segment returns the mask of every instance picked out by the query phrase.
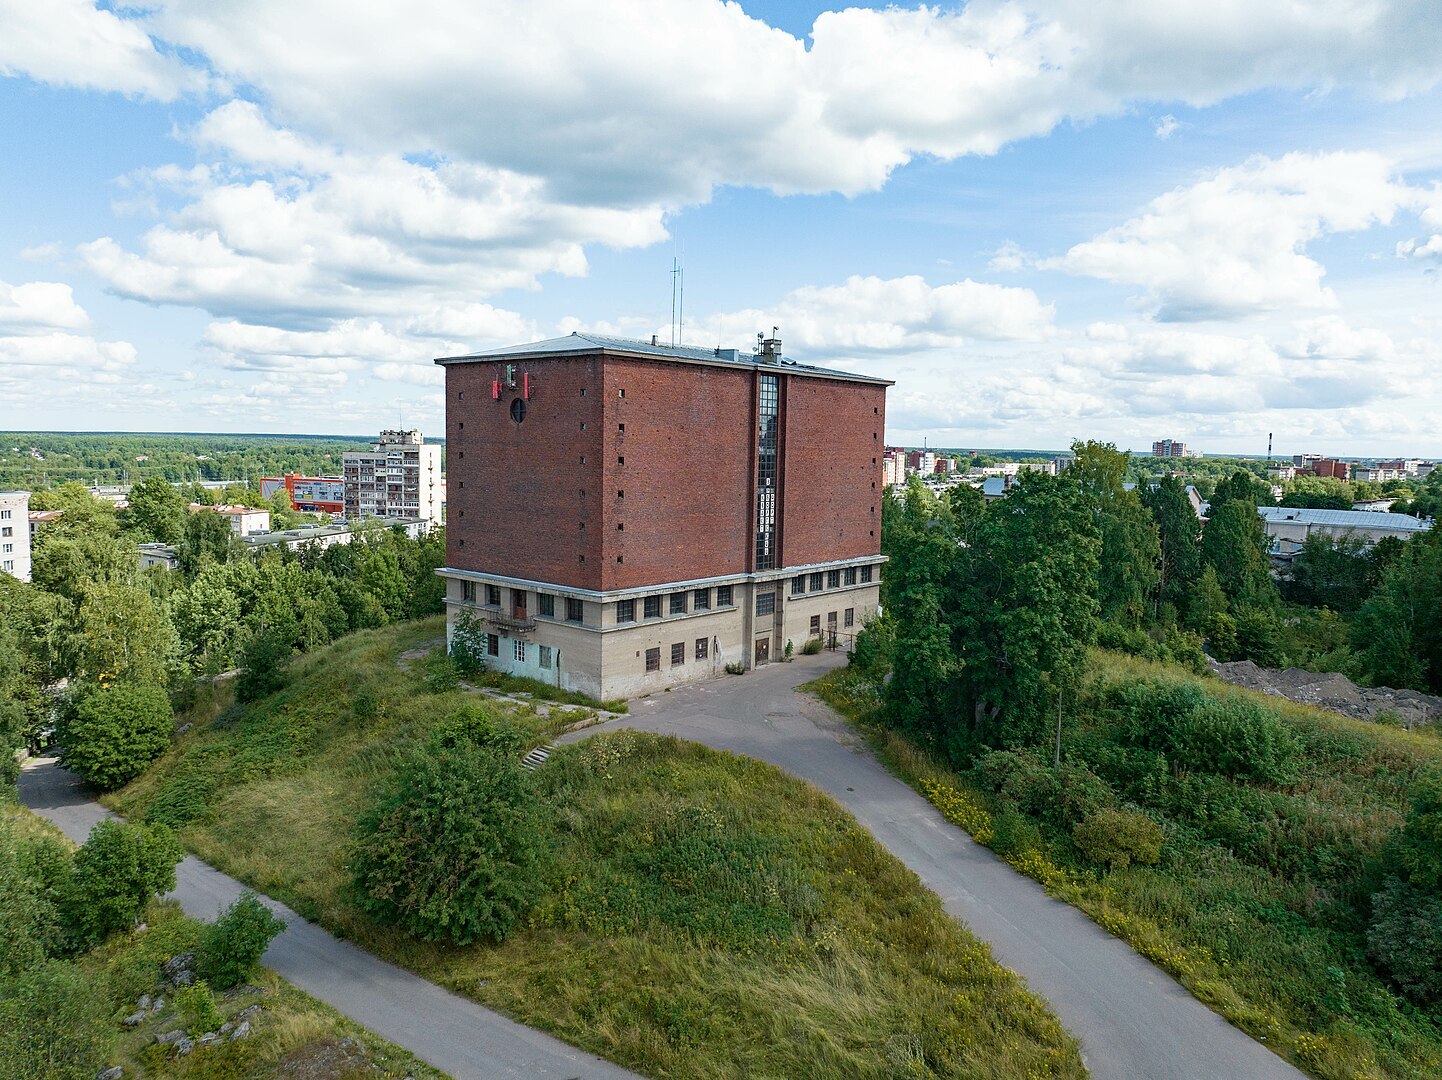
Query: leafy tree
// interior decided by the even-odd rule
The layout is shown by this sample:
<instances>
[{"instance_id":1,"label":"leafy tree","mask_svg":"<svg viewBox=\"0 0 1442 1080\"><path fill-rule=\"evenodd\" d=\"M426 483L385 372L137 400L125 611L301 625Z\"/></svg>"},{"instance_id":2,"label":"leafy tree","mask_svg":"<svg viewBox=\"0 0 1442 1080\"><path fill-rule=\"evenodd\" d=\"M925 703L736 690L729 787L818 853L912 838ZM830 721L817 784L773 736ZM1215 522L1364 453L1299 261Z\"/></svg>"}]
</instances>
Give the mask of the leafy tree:
<instances>
[{"instance_id":1,"label":"leafy tree","mask_svg":"<svg viewBox=\"0 0 1442 1080\"><path fill-rule=\"evenodd\" d=\"M1136 627L1151 606L1159 581L1160 548L1156 526L1135 492L1126 490L1124 480L1130 455L1117 450L1113 443L1073 442L1075 460L1068 472L1093 510L1100 539L1100 550L1097 575L1100 617Z\"/></svg>"},{"instance_id":2,"label":"leafy tree","mask_svg":"<svg viewBox=\"0 0 1442 1080\"><path fill-rule=\"evenodd\" d=\"M1217 484L1210 498L1209 516L1214 518L1218 510L1230 502L1237 501L1246 505L1254 512L1258 505L1272 505L1274 501L1270 485L1252 473L1239 468L1231 476Z\"/></svg>"},{"instance_id":3,"label":"leafy tree","mask_svg":"<svg viewBox=\"0 0 1442 1080\"><path fill-rule=\"evenodd\" d=\"M89 588L132 584L138 571L137 555L133 545L107 533L72 530L68 535L50 536L47 531L40 534L43 542L36 545L32 567L32 582L41 589L74 602Z\"/></svg>"},{"instance_id":4,"label":"leafy tree","mask_svg":"<svg viewBox=\"0 0 1442 1080\"><path fill-rule=\"evenodd\" d=\"M1442 1002L1442 895L1394 880L1373 897L1373 911L1368 927L1367 941L1370 954L1408 996L1426 1008Z\"/></svg>"},{"instance_id":5,"label":"leafy tree","mask_svg":"<svg viewBox=\"0 0 1442 1080\"><path fill-rule=\"evenodd\" d=\"M1313 477L1303 476L1295 479L1286 485L1280 505L1288 507L1349 510L1360 496L1347 481L1332 477Z\"/></svg>"},{"instance_id":6,"label":"leafy tree","mask_svg":"<svg viewBox=\"0 0 1442 1080\"><path fill-rule=\"evenodd\" d=\"M1407 542L1403 553L1390 562L1375 590L1358 611L1354 624L1354 645L1374 683L1442 692L1442 537L1435 532Z\"/></svg>"},{"instance_id":7,"label":"leafy tree","mask_svg":"<svg viewBox=\"0 0 1442 1080\"><path fill-rule=\"evenodd\" d=\"M68 879L70 858L68 851L48 836L24 837L9 821L0 821L0 984L35 966L60 950L62 922L59 908L64 883Z\"/></svg>"},{"instance_id":8,"label":"leafy tree","mask_svg":"<svg viewBox=\"0 0 1442 1080\"><path fill-rule=\"evenodd\" d=\"M207 562L222 563L229 561L236 545L229 520L212 511L202 510L187 515L184 533L176 548L177 562L181 571L187 578L194 577Z\"/></svg>"},{"instance_id":9,"label":"leafy tree","mask_svg":"<svg viewBox=\"0 0 1442 1080\"><path fill-rule=\"evenodd\" d=\"M259 968L261 958L271 942L286 926L253 892L244 892L216 921L205 928L196 952L196 973L211 987L218 990L227 990L254 977Z\"/></svg>"},{"instance_id":10,"label":"leafy tree","mask_svg":"<svg viewBox=\"0 0 1442 1080\"><path fill-rule=\"evenodd\" d=\"M226 565L210 563L201 570L193 582L176 595L172 603L172 615L176 631L181 641L184 656L194 673L217 673L227 668L233 659L242 623L243 597L236 587L235 568L249 564Z\"/></svg>"},{"instance_id":11,"label":"leafy tree","mask_svg":"<svg viewBox=\"0 0 1442 1080\"><path fill-rule=\"evenodd\" d=\"M106 819L95 826L84 844L75 852L72 885L66 904L68 921L81 944L88 947L99 942L113 932L129 928L151 898L175 888L175 871L184 853L173 832L167 826L135 824Z\"/></svg>"},{"instance_id":12,"label":"leafy tree","mask_svg":"<svg viewBox=\"0 0 1442 1080\"><path fill-rule=\"evenodd\" d=\"M466 944L483 938L501 942L538 899L548 840L536 796L518 759L466 741L414 753L400 766L382 798L360 820L350 864L361 907L373 917L427 940Z\"/></svg>"},{"instance_id":13,"label":"leafy tree","mask_svg":"<svg viewBox=\"0 0 1442 1080\"><path fill-rule=\"evenodd\" d=\"M159 477L151 477L133 486L127 496L128 508L123 515L123 524L144 540L174 545L179 543L184 535L188 510L186 501L176 487Z\"/></svg>"},{"instance_id":14,"label":"leafy tree","mask_svg":"<svg viewBox=\"0 0 1442 1080\"><path fill-rule=\"evenodd\" d=\"M169 660L178 645L171 622L147 592L134 586L96 584L83 589L76 613L76 622L69 649L72 674L82 678L97 679L102 678L164 684Z\"/></svg>"},{"instance_id":15,"label":"leafy tree","mask_svg":"<svg viewBox=\"0 0 1442 1080\"><path fill-rule=\"evenodd\" d=\"M1269 609L1243 608L1237 611L1234 618L1235 655L1264 666L1279 667L1286 663L1286 658L1282 645L1283 629L1274 611Z\"/></svg>"},{"instance_id":16,"label":"leafy tree","mask_svg":"<svg viewBox=\"0 0 1442 1080\"><path fill-rule=\"evenodd\" d=\"M241 653L241 665L235 687L236 699L241 702L252 702L282 689L286 682L286 667L293 652L292 646L284 633L266 630L251 634Z\"/></svg>"},{"instance_id":17,"label":"leafy tree","mask_svg":"<svg viewBox=\"0 0 1442 1080\"><path fill-rule=\"evenodd\" d=\"M449 652L460 677L470 677L485 671L487 667L487 650L486 634L480 621L474 618L470 611L463 610L457 618L453 626Z\"/></svg>"},{"instance_id":18,"label":"leafy tree","mask_svg":"<svg viewBox=\"0 0 1442 1080\"><path fill-rule=\"evenodd\" d=\"M66 764L88 782L106 790L117 788L135 777L169 745L175 719L166 692L162 686L122 683L106 688L93 685L81 691L59 718L56 731Z\"/></svg>"},{"instance_id":19,"label":"leafy tree","mask_svg":"<svg viewBox=\"0 0 1442 1080\"><path fill-rule=\"evenodd\" d=\"M959 584L950 603L960 657L957 680L959 694L973 717L975 732L985 741L1024 742L1047 727L1059 696L1073 696L1084 669L1086 651L1094 637L1097 618L1097 570L1099 541L1093 516L1084 503L1074 480L1033 472L1024 474L1009 496L988 507L977 528L975 545L963 550ZM898 640L898 666L905 652Z\"/></svg>"},{"instance_id":20,"label":"leafy tree","mask_svg":"<svg viewBox=\"0 0 1442 1080\"><path fill-rule=\"evenodd\" d=\"M1187 612L1203 570L1199 539L1202 526L1179 478L1169 475L1163 477L1155 486L1143 491L1141 498L1156 523L1159 542L1159 591L1162 602L1172 604L1178 611Z\"/></svg>"},{"instance_id":21,"label":"leafy tree","mask_svg":"<svg viewBox=\"0 0 1442 1080\"><path fill-rule=\"evenodd\" d=\"M1205 563L1216 571L1218 580L1231 602L1247 607L1270 608L1275 606L1277 593L1271 577L1267 555L1268 543L1266 533L1254 503L1236 498L1227 501L1218 509L1214 504L1202 537L1202 552Z\"/></svg>"},{"instance_id":22,"label":"leafy tree","mask_svg":"<svg viewBox=\"0 0 1442 1080\"><path fill-rule=\"evenodd\" d=\"M1344 612L1355 611L1366 598L1372 584L1375 564L1369 557L1365 539L1350 532L1338 537L1317 533L1309 534L1289 565L1284 580L1284 590L1289 599L1315 607L1327 607Z\"/></svg>"}]
</instances>

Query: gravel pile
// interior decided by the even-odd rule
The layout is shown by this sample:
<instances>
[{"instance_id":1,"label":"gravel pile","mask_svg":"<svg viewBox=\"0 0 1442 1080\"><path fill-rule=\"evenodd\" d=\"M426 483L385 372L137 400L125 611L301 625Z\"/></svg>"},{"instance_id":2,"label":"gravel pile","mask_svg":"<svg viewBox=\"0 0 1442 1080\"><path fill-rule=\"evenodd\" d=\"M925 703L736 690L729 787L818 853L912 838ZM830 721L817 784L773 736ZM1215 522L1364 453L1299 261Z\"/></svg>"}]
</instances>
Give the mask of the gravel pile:
<instances>
[{"instance_id":1,"label":"gravel pile","mask_svg":"<svg viewBox=\"0 0 1442 1080\"><path fill-rule=\"evenodd\" d=\"M1395 690L1387 687L1361 688L1341 673L1317 673L1295 668L1280 670L1263 668L1248 660L1229 663L1209 662L1213 672L1224 681L1300 703L1319 707L1358 719L1375 720L1382 712L1392 712L1406 729L1442 719L1442 698L1410 690Z\"/></svg>"}]
</instances>

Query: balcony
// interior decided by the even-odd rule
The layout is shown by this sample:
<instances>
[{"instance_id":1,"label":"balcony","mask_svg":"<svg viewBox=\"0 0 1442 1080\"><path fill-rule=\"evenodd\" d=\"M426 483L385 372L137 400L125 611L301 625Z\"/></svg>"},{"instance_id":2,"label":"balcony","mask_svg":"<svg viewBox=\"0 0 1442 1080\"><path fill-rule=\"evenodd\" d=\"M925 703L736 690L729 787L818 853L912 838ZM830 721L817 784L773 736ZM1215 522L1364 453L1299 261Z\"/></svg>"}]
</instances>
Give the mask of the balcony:
<instances>
[{"instance_id":1,"label":"balcony","mask_svg":"<svg viewBox=\"0 0 1442 1080\"><path fill-rule=\"evenodd\" d=\"M500 629L514 634L529 633L535 630L537 625L535 619L529 616L524 609L519 609L509 614L502 611L487 613L486 621Z\"/></svg>"}]
</instances>

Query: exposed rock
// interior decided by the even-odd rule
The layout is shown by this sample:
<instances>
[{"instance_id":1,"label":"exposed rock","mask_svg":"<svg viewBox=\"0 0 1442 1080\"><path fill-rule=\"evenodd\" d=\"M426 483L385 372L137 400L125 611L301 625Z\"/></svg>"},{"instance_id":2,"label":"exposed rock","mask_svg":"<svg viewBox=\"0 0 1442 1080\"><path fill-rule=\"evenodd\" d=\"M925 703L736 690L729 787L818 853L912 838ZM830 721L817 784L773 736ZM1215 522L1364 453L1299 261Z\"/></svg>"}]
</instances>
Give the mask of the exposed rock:
<instances>
[{"instance_id":1,"label":"exposed rock","mask_svg":"<svg viewBox=\"0 0 1442 1080\"><path fill-rule=\"evenodd\" d=\"M96 1080L120 1080L124 1075L124 1069L120 1066L113 1066L101 1070L97 1075Z\"/></svg>"},{"instance_id":2,"label":"exposed rock","mask_svg":"<svg viewBox=\"0 0 1442 1080\"><path fill-rule=\"evenodd\" d=\"M137 1007L138 1010L147 1011L151 1010L152 998L150 994L142 994L138 1000Z\"/></svg>"},{"instance_id":3,"label":"exposed rock","mask_svg":"<svg viewBox=\"0 0 1442 1080\"><path fill-rule=\"evenodd\" d=\"M232 1041L248 1037L252 1030L250 1021L246 1020L239 1023L230 1034L229 1037Z\"/></svg>"},{"instance_id":4,"label":"exposed rock","mask_svg":"<svg viewBox=\"0 0 1442 1080\"><path fill-rule=\"evenodd\" d=\"M150 1006L150 1013L157 1014L162 1011L166 1003L166 998L162 995L157 995Z\"/></svg>"},{"instance_id":5,"label":"exposed rock","mask_svg":"<svg viewBox=\"0 0 1442 1080\"><path fill-rule=\"evenodd\" d=\"M146 1021L150 1014L148 1009L135 1012L125 1017L122 1022L125 1027L133 1027L138 1026Z\"/></svg>"},{"instance_id":6,"label":"exposed rock","mask_svg":"<svg viewBox=\"0 0 1442 1080\"><path fill-rule=\"evenodd\" d=\"M219 1028L219 1034L223 1035L227 1035L235 1028L235 1024L231 1021L227 1021Z\"/></svg>"},{"instance_id":7,"label":"exposed rock","mask_svg":"<svg viewBox=\"0 0 1442 1080\"><path fill-rule=\"evenodd\" d=\"M169 982L177 987L191 985L194 981L193 969L195 958L193 953L181 953L169 959L162 964L162 974Z\"/></svg>"},{"instance_id":8,"label":"exposed rock","mask_svg":"<svg viewBox=\"0 0 1442 1080\"><path fill-rule=\"evenodd\" d=\"M1357 719L1376 720L1384 713L1390 713L1406 728L1442 719L1442 698L1410 690L1396 690L1386 687L1359 687L1341 673L1317 673L1295 668L1281 670L1261 668L1249 660L1230 663L1209 662L1213 672L1224 681L1300 703L1318 707Z\"/></svg>"},{"instance_id":9,"label":"exposed rock","mask_svg":"<svg viewBox=\"0 0 1442 1080\"><path fill-rule=\"evenodd\" d=\"M220 1033L216 1032L207 1032L201 1036L197 1042L198 1047L207 1047L215 1045L222 1041L222 1037Z\"/></svg>"},{"instance_id":10,"label":"exposed rock","mask_svg":"<svg viewBox=\"0 0 1442 1080\"><path fill-rule=\"evenodd\" d=\"M175 1045L176 1055L181 1056L188 1055L194 1047L194 1041L188 1037L180 1039Z\"/></svg>"},{"instance_id":11,"label":"exposed rock","mask_svg":"<svg viewBox=\"0 0 1442 1080\"><path fill-rule=\"evenodd\" d=\"M231 1019L238 1025L256 1016L263 1008L262 1004L257 1003L249 1006L241 1010Z\"/></svg>"},{"instance_id":12,"label":"exposed rock","mask_svg":"<svg viewBox=\"0 0 1442 1080\"><path fill-rule=\"evenodd\" d=\"M173 1045L187 1039L187 1033L182 1028L157 1034L155 1037L155 1042L163 1045Z\"/></svg>"}]
</instances>

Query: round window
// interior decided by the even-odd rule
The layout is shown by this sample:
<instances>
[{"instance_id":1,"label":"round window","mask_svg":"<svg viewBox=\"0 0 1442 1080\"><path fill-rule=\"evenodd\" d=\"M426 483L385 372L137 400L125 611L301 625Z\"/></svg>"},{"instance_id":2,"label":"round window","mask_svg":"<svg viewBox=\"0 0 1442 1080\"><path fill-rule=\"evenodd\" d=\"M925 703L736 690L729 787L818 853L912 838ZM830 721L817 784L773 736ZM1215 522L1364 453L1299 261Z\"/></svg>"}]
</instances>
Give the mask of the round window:
<instances>
[{"instance_id":1,"label":"round window","mask_svg":"<svg viewBox=\"0 0 1442 1080\"><path fill-rule=\"evenodd\" d=\"M516 423L520 423L525 419L527 411L527 406L525 400L521 398L517 398L512 401L510 408L510 413L512 418Z\"/></svg>"}]
</instances>

